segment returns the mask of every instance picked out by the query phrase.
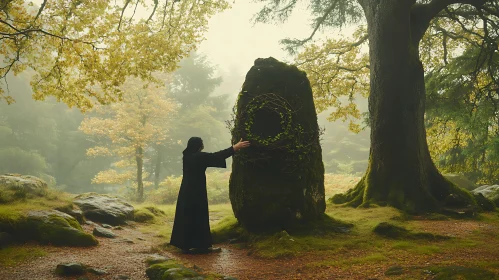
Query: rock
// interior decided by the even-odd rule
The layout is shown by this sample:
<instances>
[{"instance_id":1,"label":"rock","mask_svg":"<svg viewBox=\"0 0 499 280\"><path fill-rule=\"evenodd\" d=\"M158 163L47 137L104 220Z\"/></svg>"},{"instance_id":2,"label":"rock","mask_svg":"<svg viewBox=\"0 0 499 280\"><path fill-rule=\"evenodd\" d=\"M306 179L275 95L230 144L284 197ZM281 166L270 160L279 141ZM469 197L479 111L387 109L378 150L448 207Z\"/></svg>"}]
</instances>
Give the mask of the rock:
<instances>
[{"instance_id":1,"label":"rock","mask_svg":"<svg viewBox=\"0 0 499 280\"><path fill-rule=\"evenodd\" d=\"M200 275L196 272L192 270L182 266L183 267L175 268L171 268L165 271L163 275L163 279L168 280L178 280L191 279L194 277L196 277Z\"/></svg>"},{"instance_id":2,"label":"rock","mask_svg":"<svg viewBox=\"0 0 499 280\"><path fill-rule=\"evenodd\" d=\"M134 244L136 242L132 241L134 240L126 239L127 238L123 239L123 242L130 244Z\"/></svg>"},{"instance_id":3,"label":"rock","mask_svg":"<svg viewBox=\"0 0 499 280\"><path fill-rule=\"evenodd\" d=\"M84 213L85 217L91 220L114 225L124 224L126 220L133 218L134 207L123 200L119 198L96 194L83 194L76 197L74 203L78 205Z\"/></svg>"},{"instance_id":4,"label":"rock","mask_svg":"<svg viewBox=\"0 0 499 280\"><path fill-rule=\"evenodd\" d=\"M67 214L73 217L81 224L86 223L85 218L82 211L71 203L72 204L60 207L55 208L55 210L57 210Z\"/></svg>"},{"instance_id":5,"label":"rock","mask_svg":"<svg viewBox=\"0 0 499 280\"><path fill-rule=\"evenodd\" d=\"M43 196L47 194L48 187L46 182L36 177L27 175L15 174L7 174L3 175L0 175L0 193L2 194L0 197L0 203L7 203L15 200L27 198Z\"/></svg>"},{"instance_id":6,"label":"rock","mask_svg":"<svg viewBox=\"0 0 499 280\"><path fill-rule=\"evenodd\" d=\"M36 240L45 244L51 244L59 246L93 246L99 244L95 237L83 231L78 221L69 215L56 210L48 210L46 211L30 211L27 216L26 219L25 231Z\"/></svg>"},{"instance_id":7,"label":"rock","mask_svg":"<svg viewBox=\"0 0 499 280\"><path fill-rule=\"evenodd\" d=\"M443 176L448 180L450 181L459 187L465 189L469 191L473 190L477 188L477 185L475 184L463 175L461 174L444 174Z\"/></svg>"},{"instance_id":8,"label":"rock","mask_svg":"<svg viewBox=\"0 0 499 280\"><path fill-rule=\"evenodd\" d=\"M94 228L93 233L96 236L110 238L115 238L117 235L113 233L113 232L109 230L98 226Z\"/></svg>"},{"instance_id":9,"label":"rock","mask_svg":"<svg viewBox=\"0 0 499 280\"><path fill-rule=\"evenodd\" d=\"M481 194L488 199L495 203L496 206L499 205L499 185L483 185L473 190L472 193L476 194L480 193Z\"/></svg>"},{"instance_id":10,"label":"rock","mask_svg":"<svg viewBox=\"0 0 499 280\"><path fill-rule=\"evenodd\" d=\"M233 277L227 276L226 276L222 279L225 280L238 280L238 279Z\"/></svg>"},{"instance_id":11,"label":"rock","mask_svg":"<svg viewBox=\"0 0 499 280\"><path fill-rule=\"evenodd\" d=\"M108 229L112 229L113 227L113 226L106 224L102 224L101 227Z\"/></svg>"},{"instance_id":12,"label":"rock","mask_svg":"<svg viewBox=\"0 0 499 280\"><path fill-rule=\"evenodd\" d=\"M116 226L112 228L115 230L123 230L123 227L119 226Z\"/></svg>"},{"instance_id":13,"label":"rock","mask_svg":"<svg viewBox=\"0 0 499 280\"><path fill-rule=\"evenodd\" d=\"M305 72L300 71L297 67L288 65L271 57L266 59L258 58L248 72L236 105L237 109L232 131L232 139L243 139L251 141L252 146L234 155L229 186L230 198L236 219L247 229L254 230L274 228L278 229L285 228L320 217L325 212L324 170L321 147L319 141L320 132L310 83Z\"/></svg>"},{"instance_id":14,"label":"rock","mask_svg":"<svg viewBox=\"0 0 499 280\"><path fill-rule=\"evenodd\" d=\"M494 202L487 198L481 193L472 193L478 206L483 210L486 211L494 211L496 207L496 205Z\"/></svg>"},{"instance_id":15,"label":"rock","mask_svg":"<svg viewBox=\"0 0 499 280\"><path fill-rule=\"evenodd\" d=\"M88 268L87 271L96 275L103 275L107 274L107 271L101 269L95 268Z\"/></svg>"},{"instance_id":16,"label":"rock","mask_svg":"<svg viewBox=\"0 0 499 280\"><path fill-rule=\"evenodd\" d=\"M87 221L86 219L85 224L93 226L100 226L98 224L88 220Z\"/></svg>"},{"instance_id":17,"label":"rock","mask_svg":"<svg viewBox=\"0 0 499 280\"><path fill-rule=\"evenodd\" d=\"M64 276L71 276L85 274L86 270L86 267L80 263L65 263L57 265L57 266L55 271L57 275Z\"/></svg>"},{"instance_id":18,"label":"rock","mask_svg":"<svg viewBox=\"0 0 499 280\"><path fill-rule=\"evenodd\" d=\"M6 247L10 245L14 242L14 237L10 234L6 232L0 232L0 248Z\"/></svg>"},{"instance_id":19,"label":"rock","mask_svg":"<svg viewBox=\"0 0 499 280\"><path fill-rule=\"evenodd\" d=\"M170 258L156 254L152 254L147 256L145 262L149 265L151 265L168 261Z\"/></svg>"},{"instance_id":20,"label":"rock","mask_svg":"<svg viewBox=\"0 0 499 280\"><path fill-rule=\"evenodd\" d=\"M137 237L138 240L145 241L145 239L140 237Z\"/></svg>"},{"instance_id":21,"label":"rock","mask_svg":"<svg viewBox=\"0 0 499 280\"><path fill-rule=\"evenodd\" d=\"M154 264L150 266L146 269L146 274L150 280L159 280L163 279L163 275L164 275L166 271L172 268L178 268L182 267L181 265L172 260L170 260L165 262Z\"/></svg>"},{"instance_id":22,"label":"rock","mask_svg":"<svg viewBox=\"0 0 499 280\"><path fill-rule=\"evenodd\" d=\"M130 279L130 277L126 275L118 275L114 277L114 279L121 280L126 280Z\"/></svg>"}]
</instances>

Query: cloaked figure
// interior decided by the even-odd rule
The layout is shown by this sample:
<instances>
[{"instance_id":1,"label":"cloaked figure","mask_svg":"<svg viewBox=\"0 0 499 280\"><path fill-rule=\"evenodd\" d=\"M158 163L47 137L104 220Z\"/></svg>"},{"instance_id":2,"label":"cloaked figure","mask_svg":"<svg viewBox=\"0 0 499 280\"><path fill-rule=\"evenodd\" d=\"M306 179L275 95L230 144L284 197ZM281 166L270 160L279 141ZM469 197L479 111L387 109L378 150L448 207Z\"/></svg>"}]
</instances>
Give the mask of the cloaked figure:
<instances>
[{"instance_id":1,"label":"cloaked figure","mask_svg":"<svg viewBox=\"0 0 499 280\"><path fill-rule=\"evenodd\" d=\"M183 152L183 175L176 206L176 211L170 244L181 249L186 253L191 252L202 252L219 251L219 248L212 248L212 239L210 230L206 181L206 177L205 172L208 167L226 168L226 159L242 148L246 148L251 144L247 141L240 141L236 144L226 149L213 153L202 152L204 147L202 139L198 137L191 137L188 141L187 147Z\"/></svg>"}]
</instances>

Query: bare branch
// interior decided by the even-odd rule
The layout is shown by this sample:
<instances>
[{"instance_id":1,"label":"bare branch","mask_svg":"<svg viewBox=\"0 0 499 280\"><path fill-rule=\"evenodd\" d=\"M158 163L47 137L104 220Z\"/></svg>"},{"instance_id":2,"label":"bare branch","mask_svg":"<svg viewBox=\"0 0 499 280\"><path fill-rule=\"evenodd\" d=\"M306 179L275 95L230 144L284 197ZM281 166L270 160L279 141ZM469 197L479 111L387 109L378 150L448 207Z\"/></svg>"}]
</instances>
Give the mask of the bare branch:
<instances>
[{"instance_id":1,"label":"bare branch","mask_svg":"<svg viewBox=\"0 0 499 280\"><path fill-rule=\"evenodd\" d=\"M37 22L36 21L41 14L43 10L44 9L47 2L47 0L44 0L39 9L37 14L34 19L33 22Z\"/></svg>"},{"instance_id":2,"label":"bare branch","mask_svg":"<svg viewBox=\"0 0 499 280\"><path fill-rule=\"evenodd\" d=\"M154 4L155 4L152 12L148 19L146 20L146 24L150 21L155 13L156 10L159 2L159 0L154 0Z\"/></svg>"},{"instance_id":3,"label":"bare branch","mask_svg":"<svg viewBox=\"0 0 499 280\"><path fill-rule=\"evenodd\" d=\"M131 0L126 0L125 4L121 12L120 19L117 30L120 31L120 29L124 13L127 7ZM138 5L138 0L137 3ZM135 11L134 12L135 14Z\"/></svg>"}]
</instances>

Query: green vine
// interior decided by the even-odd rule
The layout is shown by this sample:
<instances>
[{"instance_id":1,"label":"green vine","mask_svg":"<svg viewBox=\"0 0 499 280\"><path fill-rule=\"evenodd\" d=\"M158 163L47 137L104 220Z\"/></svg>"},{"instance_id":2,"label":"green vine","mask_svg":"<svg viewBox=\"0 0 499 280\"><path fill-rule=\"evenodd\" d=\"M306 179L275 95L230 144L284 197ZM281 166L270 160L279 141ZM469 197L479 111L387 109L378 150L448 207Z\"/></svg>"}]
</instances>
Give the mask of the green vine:
<instances>
[{"instance_id":1,"label":"green vine","mask_svg":"<svg viewBox=\"0 0 499 280\"><path fill-rule=\"evenodd\" d=\"M283 163L283 169L292 172L304 164L308 163L308 157L321 134L322 130L308 132L297 122L297 109L293 108L287 100L277 94L271 93L257 95L250 101L242 111L233 113L233 119L227 123L235 139L243 138L250 141L253 148L237 154L237 158L243 164L247 162L259 165L267 163L271 158L275 156L274 152L279 152L279 157ZM254 133L255 117L257 112L263 110L268 110L279 116L280 120L281 131L276 135L267 137L263 137Z\"/></svg>"}]
</instances>

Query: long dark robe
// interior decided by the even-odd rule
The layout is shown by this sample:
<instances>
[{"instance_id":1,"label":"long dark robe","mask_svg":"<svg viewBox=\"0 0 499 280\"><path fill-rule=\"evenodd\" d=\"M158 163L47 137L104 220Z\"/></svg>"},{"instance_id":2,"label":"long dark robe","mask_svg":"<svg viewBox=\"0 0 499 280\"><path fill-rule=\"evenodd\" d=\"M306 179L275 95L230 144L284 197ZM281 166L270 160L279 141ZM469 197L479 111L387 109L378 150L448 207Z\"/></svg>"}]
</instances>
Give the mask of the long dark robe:
<instances>
[{"instance_id":1,"label":"long dark robe","mask_svg":"<svg viewBox=\"0 0 499 280\"><path fill-rule=\"evenodd\" d=\"M226 163L225 159L233 155L234 151L232 147L213 153L197 152L183 157L183 177L177 201L175 217L170 244L185 250L192 248L208 248L212 246L212 240L209 222L208 203L206 185L206 177L205 172L208 167L213 167L226 168Z\"/></svg>"}]
</instances>

